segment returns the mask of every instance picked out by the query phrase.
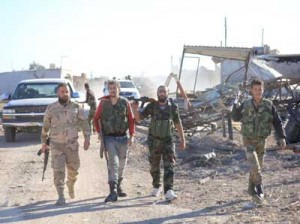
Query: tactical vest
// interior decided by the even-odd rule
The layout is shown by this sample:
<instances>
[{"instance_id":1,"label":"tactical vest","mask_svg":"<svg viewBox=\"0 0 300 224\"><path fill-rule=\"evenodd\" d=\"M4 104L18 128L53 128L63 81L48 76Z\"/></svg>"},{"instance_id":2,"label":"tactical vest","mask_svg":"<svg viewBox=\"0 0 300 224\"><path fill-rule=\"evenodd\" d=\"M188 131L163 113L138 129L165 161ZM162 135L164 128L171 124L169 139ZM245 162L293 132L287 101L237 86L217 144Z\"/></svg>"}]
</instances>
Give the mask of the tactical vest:
<instances>
[{"instance_id":1,"label":"tactical vest","mask_svg":"<svg viewBox=\"0 0 300 224\"><path fill-rule=\"evenodd\" d=\"M253 104L252 100L248 100L244 101L244 108L242 122L242 134L244 138L249 139L265 139L270 135L272 127L273 120L272 107L272 102L268 100L264 99L262 99L261 105L260 103L257 113L256 111Z\"/></svg>"},{"instance_id":2,"label":"tactical vest","mask_svg":"<svg viewBox=\"0 0 300 224\"><path fill-rule=\"evenodd\" d=\"M172 137L174 129L172 105L169 101L167 105L166 105L165 112L163 112L158 108L159 106L157 102L154 106L154 113L151 119L149 127L149 135L150 135L156 138L163 139ZM167 114L166 110L169 110Z\"/></svg>"},{"instance_id":3,"label":"tactical vest","mask_svg":"<svg viewBox=\"0 0 300 224\"><path fill-rule=\"evenodd\" d=\"M125 133L128 129L129 125L128 124L128 120L127 113L128 115L127 106L127 102L125 98L120 97L115 105L112 105L110 100L103 100L102 103L102 113L101 117L102 129L104 135L110 134L121 133Z\"/></svg>"}]
</instances>

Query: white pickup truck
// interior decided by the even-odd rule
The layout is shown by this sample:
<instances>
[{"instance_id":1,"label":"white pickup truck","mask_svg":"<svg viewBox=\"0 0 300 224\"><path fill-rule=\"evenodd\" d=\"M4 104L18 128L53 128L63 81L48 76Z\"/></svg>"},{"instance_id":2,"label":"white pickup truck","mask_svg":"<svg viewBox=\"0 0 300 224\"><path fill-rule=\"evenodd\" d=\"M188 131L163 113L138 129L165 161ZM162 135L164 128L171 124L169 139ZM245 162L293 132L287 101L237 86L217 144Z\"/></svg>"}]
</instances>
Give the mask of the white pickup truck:
<instances>
[{"instance_id":1,"label":"white pickup truck","mask_svg":"<svg viewBox=\"0 0 300 224\"><path fill-rule=\"evenodd\" d=\"M21 81L17 86L9 102L3 107L2 116L2 125L4 129L5 138L6 142L15 142L16 133L21 132L40 132L43 125L43 119L45 112L47 106L57 100L57 95L56 91L59 83L66 83L69 87L72 100L79 97L79 93L74 91L75 90L70 80L62 79L58 79L53 78L49 79L32 79Z\"/></svg>"}]
</instances>

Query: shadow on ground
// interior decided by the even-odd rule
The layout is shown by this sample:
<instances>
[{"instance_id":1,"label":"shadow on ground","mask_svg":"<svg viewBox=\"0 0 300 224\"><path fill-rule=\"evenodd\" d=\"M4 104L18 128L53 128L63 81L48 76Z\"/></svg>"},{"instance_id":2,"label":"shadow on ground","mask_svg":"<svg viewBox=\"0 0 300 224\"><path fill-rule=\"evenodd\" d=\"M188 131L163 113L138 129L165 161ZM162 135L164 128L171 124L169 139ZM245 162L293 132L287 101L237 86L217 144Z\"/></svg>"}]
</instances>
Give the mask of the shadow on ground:
<instances>
[{"instance_id":1,"label":"shadow on ground","mask_svg":"<svg viewBox=\"0 0 300 224\"><path fill-rule=\"evenodd\" d=\"M0 135L0 142L1 144L0 149L3 148L15 148L22 147L30 145L35 145L33 146L41 145L40 134L36 133L17 133L16 136L16 141L14 142L6 142L5 139L3 132L1 132Z\"/></svg>"},{"instance_id":2,"label":"shadow on ground","mask_svg":"<svg viewBox=\"0 0 300 224\"><path fill-rule=\"evenodd\" d=\"M150 197L145 197L133 198L120 201L116 203L104 203L104 198L95 197L89 199L71 202L68 203L64 206L54 206L55 201L42 201L27 205L15 207L6 208L4 207L0 208L0 223L12 223L21 221L34 220L68 214L72 214L89 212L97 212L105 210L114 209L119 209L133 207L138 207L145 206L153 204L153 202L148 200L148 202L142 199ZM136 200L140 198L142 200Z\"/></svg>"}]
</instances>

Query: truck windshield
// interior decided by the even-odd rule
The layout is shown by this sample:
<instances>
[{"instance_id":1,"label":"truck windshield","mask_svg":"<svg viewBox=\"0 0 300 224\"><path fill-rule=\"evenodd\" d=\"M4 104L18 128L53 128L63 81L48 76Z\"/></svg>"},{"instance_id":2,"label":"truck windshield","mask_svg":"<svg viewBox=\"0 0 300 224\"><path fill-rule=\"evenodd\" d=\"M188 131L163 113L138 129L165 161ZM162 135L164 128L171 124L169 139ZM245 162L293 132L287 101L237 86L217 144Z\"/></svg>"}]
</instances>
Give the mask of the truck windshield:
<instances>
[{"instance_id":1,"label":"truck windshield","mask_svg":"<svg viewBox=\"0 0 300 224\"><path fill-rule=\"evenodd\" d=\"M120 87L123 88L135 88L134 84L131 82L126 82L120 81Z\"/></svg>"},{"instance_id":2,"label":"truck windshield","mask_svg":"<svg viewBox=\"0 0 300 224\"><path fill-rule=\"evenodd\" d=\"M40 98L56 98L57 96L56 90L58 85L58 83L23 83L18 85L13 95L12 99L21 99Z\"/></svg>"}]
</instances>

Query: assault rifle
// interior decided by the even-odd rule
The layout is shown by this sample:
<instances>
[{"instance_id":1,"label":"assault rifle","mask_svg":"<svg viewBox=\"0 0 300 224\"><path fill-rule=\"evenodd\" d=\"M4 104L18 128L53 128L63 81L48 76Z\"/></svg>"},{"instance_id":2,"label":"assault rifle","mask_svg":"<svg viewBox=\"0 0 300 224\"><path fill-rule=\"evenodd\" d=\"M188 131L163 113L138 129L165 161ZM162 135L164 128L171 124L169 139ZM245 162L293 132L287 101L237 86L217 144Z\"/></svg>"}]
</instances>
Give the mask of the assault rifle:
<instances>
[{"instance_id":1,"label":"assault rifle","mask_svg":"<svg viewBox=\"0 0 300 224\"><path fill-rule=\"evenodd\" d=\"M100 131L99 135L100 134L102 141L100 141L100 156L101 160L103 157L103 153L107 162L108 160L108 153L105 147L105 142L103 141L105 141L102 131L102 125L100 119L99 121Z\"/></svg>"},{"instance_id":2,"label":"assault rifle","mask_svg":"<svg viewBox=\"0 0 300 224\"><path fill-rule=\"evenodd\" d=\"M146 96L144 96L140 98L135 98L132 96L126 98L130 101L134 101L135 104L139 104L137 103L141 102L140 108L143 108L145 103L150 102L154 102L157 101L153 98L150 98Z\"/></svg>"},{"instance_id":3,"label":"assault rifle","mask_svg":"<svg viewBox=\"0 0 300 224\"><path fill-rule=\"evenodd\" d=\"M45 178L45 172L47 168L48 161L49 155L49 147L44 153L44 164L43 169L42 182ZM43 149L39 149L38 153L36 154L39 156L43 153L42 150ZM47 145L48 147L50 143L50 142L49 138L48 138L46 143Z\"/></svg>"},{"instance_id":4,"label":"assault rifle","mask_svg":"<svg viewBox=\"0 0 300 224\"><path fill-rule=\"evenodd\" d=\"M299 154L300 154L300 144L299 142L297 143L287 144L282 151L287 150L292 150L294 153ZM276 147L268 149L268 151L278 151L282 148L280 147Z\"/></svg>"},{"instance_id":5,"label":"assault rifle","mask_svg":"<svg viewBox=\"0 0 300 224\"><path fill-rule=\"evenodd\" d=\"M102 140L100 143L100 157L102 160L103 156L104 155L107 162L108 162L108 153L105 147L104 137L102 131L102 127L101 120L98 120L98 122L100 129L100 133L99 133ZM100 100L101 100L101 96L100 98L97 99Z\"/></svg>"},{"instance_id":6,"label":"assault rifle","mask_svg":"<svg viewBox=\"0 0 300 224\"><path fill-rule=\"evenodd\" d=\"M108 160L107 149L106 151L103 135L102 138L101 136L102 140L100 144L100 157L102 160L103 157L103 153L105 155L105 159Z\"/></svg>"}]
</instances>

